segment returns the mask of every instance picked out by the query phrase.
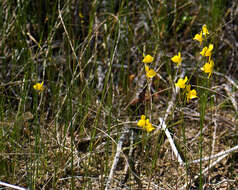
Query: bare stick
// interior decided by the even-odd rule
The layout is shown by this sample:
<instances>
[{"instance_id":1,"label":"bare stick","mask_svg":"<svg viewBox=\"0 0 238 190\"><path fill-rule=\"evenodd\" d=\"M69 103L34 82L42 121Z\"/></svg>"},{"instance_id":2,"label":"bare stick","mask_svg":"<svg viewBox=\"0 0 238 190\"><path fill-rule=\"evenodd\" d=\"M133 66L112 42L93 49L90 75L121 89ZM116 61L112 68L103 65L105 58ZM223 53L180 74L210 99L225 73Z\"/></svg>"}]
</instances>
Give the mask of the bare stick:
<instances>
[{"instance_id":1,"label":"bare stick","mask_svg":"<svg viewBox=\"0 0 238 190\"><path fill-rule=\"evenodd\" d=\"M166 135L168 139L173 152L174 152L175 155L178 160L178 161L180 164L180 165L184 164L184 163L179 153L178 152L178 151L174 143L170 133L167 127L166 126L166 125L162 118L159 118L160 122L161 124L162 122L162 128L165 132Z\"/></svg>"},{"instance_id":2,"label":"bare stick","mask_svg":"<svg viewBox=\"0 0 238 190\"><path fill-rule=\"evenodd\" d=\"M135 131L131 130L130 139L130 147L128 157L129 159L127 160L131 159L133 152L134 137L134 132ZM124 173L127 174L129 167L129 166L127 163L125 166Z\"/></svg>"},{"instance_id":3,"label":"bare stick","mask_svg":"<svg viewBox=\"0 0 238 190\"><path fill-rule=\"evenodd\" d=\"M227 156L229 155L226 155L228 154L224 155L220 157L215 161L212 163L206 168L202 171L202 174L206 173L207 171L218 163L222 160ZM185 184L184 186L179 189L181 190L186 189L186 188L191 182L190 180L190 182ZM196 180L199 176L200 175L196 175L193 180Z\"/></svg>"},{"instance_id":4,"label":"bare stick","mask_svg":"<svg viewBox=\"0 0 238 190\"><path fill-rule=\"evenodd\" d=\"M111 168L110 173L108 177L108 180L107 181L105 190L111 189L110 188L111 182L115 171L116 169L117 164L120 156L120 154L122 150L122 146L123 142L125 139L126 134L128 133L128 129L125 130L125 131L119 139L118 143L117 144L117 151L114 158L113 163Z\"/></svg>"},{"instance_id":5,"label":"bare stick","mask_svg":"<svg viewBox=\"0 0 238 190\"><path fill-rule=\"evenodd\" d=\"M4 186L15 189L20 190L27 190L27 189L17 186L13 185L0 181L0 185Z\"/></svg>"},{"instance_id":6,"label":"bare stick","mask_svg":"<svg viewBox=\"0 0 238 190\"><path fill-rule=\"evenodd\" d=\"M201 161L199 160L206 161L219 157L220 157L224 155L226 155L237 150L238 150L238 145L236 145L236 146L232 148L225 151L222 151L217 154L207 157L201 158L203 159L199 159L189 162L190 163L198 163Z\"/></svg>"}]
</instances>

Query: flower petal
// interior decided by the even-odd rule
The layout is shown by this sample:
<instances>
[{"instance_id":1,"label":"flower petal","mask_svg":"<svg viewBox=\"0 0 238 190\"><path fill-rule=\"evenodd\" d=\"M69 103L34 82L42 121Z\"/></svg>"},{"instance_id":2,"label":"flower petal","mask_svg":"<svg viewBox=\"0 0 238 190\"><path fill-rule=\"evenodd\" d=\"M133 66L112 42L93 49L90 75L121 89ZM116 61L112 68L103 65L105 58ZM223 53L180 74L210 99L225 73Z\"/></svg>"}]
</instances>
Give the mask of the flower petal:
<instances>
[{"instance_id":1,"label":"flower petal","mask_svg":"<svg viewBox=\"0 0 238 190\"><path fill-rule=\"evenodd\" d=\"M144 63L149 63L153 62L154 58L150 55L148 55L150 54L146 55L142 61Z\"/></svg>"}]
</instances>

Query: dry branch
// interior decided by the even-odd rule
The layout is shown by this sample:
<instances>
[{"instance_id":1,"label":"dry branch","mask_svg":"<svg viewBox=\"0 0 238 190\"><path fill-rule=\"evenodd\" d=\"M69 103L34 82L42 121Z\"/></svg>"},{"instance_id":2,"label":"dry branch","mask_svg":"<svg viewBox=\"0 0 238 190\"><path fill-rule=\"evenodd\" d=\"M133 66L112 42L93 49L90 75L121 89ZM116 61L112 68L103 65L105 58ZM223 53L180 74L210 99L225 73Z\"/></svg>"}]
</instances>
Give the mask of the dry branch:
<instances>
[{"instance_id":1,"label":"dry branch","mask_svg":"<svg viewBox=\"0 0 238 190\"><path fill-rule=\"evenodd\" d=\"M27 190L27 189L17 186L13 185L0 181L0 185L11 188L19 190Z\"/></svg>"},{"instance_id":2,"label":"dry branch","mask_svg":"<svg viewBox=\"0 0 238 190\"><path fill-rule=\"evenodd\" d=\"M202 171L202 174L206 173L207 171L218 163L222 160L228 155L226 154L220 157L215 161L209 165L209 166ZM185 184L184 186L179 189L181 190L186 189L186 187L190 184L191 184L192 181L190 181L190 182ZM196 180L199 176L200 175L196 175L193 180Z\"/></svg>"},{"instance_id":3,"label":"dry branch","mask_svg":"<svg viewBox=\"0 0 238 190\"><path fill-rule=\"evenodd\" d=\"M205 158L195 160L188 163L199 163L201 161L207 161L221 156L226 155L237 150L238 150L238 145L236 145L236 146L232 148L225 151L222 151L214 155L207 157L203 157Z\"/></svg>"},{"instance_id":4,"label":"dry branch","mask_svg":"<svg viewBox=\"0 0 238 190\"><path fill-rule=\"evenodd\" d=\"M110 187L113 177L114 173L116 169L117 164L120 156L120 154L122 150L122 145L125 139L126 135L126 134L130 131L126 128L124 132L119 139L118 143L117 144L117 149L116 153L114 157L113 163L111 168L110 173L108 177L108 180L107 181L105 190L111 189L110 188Z\"/></svg>"}]
</instances>

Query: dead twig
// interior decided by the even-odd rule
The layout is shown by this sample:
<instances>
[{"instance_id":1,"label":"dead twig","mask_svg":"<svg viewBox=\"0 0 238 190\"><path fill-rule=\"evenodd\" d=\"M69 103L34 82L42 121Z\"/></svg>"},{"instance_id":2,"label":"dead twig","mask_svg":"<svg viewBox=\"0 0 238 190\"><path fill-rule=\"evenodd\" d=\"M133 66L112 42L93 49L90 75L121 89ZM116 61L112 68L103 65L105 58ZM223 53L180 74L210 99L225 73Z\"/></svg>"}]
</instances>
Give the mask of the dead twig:
<instances>
[{"instance_id":1,"label":"dead twig","mask_svg":"<svg viewBox=\"0 0 238 190\"><path fill-rule=\"evenodd\" d=\"M0 181L0 185L11 188L19 190L28 190L26 189L25 188L13 185Z\"/></svg>"},{"instance_id":2,"label":"dead twig","mask_svg":"<svg viewBox=\"0 0 238 190\"><path fill-rule=\"evenodd\" d=\"M116 169L117 164L122 150L122 145L125 139L126 135L129 131L126 127L124 132L119 139L118 143L117 144L117 149L116 153L114 157L113 163L110 171L106 185L106 186L105 190L111 189L110 188L110 187L114 173Z\"/></svg>"},{"instance_id":3,"label":"dead twig","mask_svg":"<svg viewBox=\"0 0 238 190\"><path fill-rule=\"evenodd\" d=\"M184 164L184 163L174 143L170 133L165 123L162 118L159 118L160 123L162 123L162 128L165 132L166 135L168 139L173 152L174 152L175 156L178 160L178 161L181 165Z\"/></svg>"},{"instance_id":4,"label":"dead twig","mask_svg":"<svg viewBox=\"0 0 238 190\"><path fill-rule=\"evenodd\" d=\"M212 163L206 168L202 171L202 174L206 173L206 172L222 160L227 156L229 155L227 154L224 155L220 157L215 161ZM180 190L186 189L189 184L191 184L192 181L197 179L199 176L200 175L196 175L193 180L192 180L188 183L186 183L182 188L181 186Z\"/></svg>"},{"instance_id":5,"label":"dead twig","mask_svg":"<svg viewBox=\"0 0 238 190\"><path fill-rule=\"evenodd\" d=\"M225 151L222 151L214 155L207 157L203 157L205 158L195 160L187 163L190 163L188 164L195 163L199 163L201 161L207 161L215 158L220 157L224 155L226 155L237 150L238 150L238 145L236 145L236 146L232 148Z\"/></svg>"}]
</instances>

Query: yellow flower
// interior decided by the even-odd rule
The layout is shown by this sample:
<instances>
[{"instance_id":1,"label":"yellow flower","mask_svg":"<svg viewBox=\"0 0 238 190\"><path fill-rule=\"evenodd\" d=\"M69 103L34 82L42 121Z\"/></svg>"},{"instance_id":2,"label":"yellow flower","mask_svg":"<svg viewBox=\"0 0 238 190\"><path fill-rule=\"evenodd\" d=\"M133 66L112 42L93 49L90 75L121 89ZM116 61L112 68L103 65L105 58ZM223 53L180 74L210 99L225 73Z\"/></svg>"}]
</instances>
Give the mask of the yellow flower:
<instances>
[{"instance_id":1,"label":"yellow flower","mask_svg":"<svg viewBox=\"0 0 238 190\"><path fill-rule=\"evenodd\" d=\"M142 62L147 64L153 62L154 58L150 55L148 55L150 54L146 55L142 61Z\"/></svg>"},{"instance_id":2,"label":"yellow flower","mask_svg":"<svg viewBox=\"0 0 238 190\"><path fill-rule=\"evenodd\" d=\"M197 93L195 89L191 90L191 85L187 85L186 87L187 93L187 101L188 103L190 99L198 98L197 97Z\"/></svg>"},{"instance_id":3,"label":"yellow flower","mask_svg":"<svg viewBox=\"0 0 238 190\"><path fill-rule=\"evenodd\" d=\"M185 88L185 83L186 83L188 79L186 75L185 79L182 79L180 78L177 83L175 83L176 86L180 88Z\"/></svg>"},{"instance_id":4,"label":"yellow flower","mask_svg":"<svg viewBox=\"0 0 238 190\"><path fill-rule=\"evenodd\" d=\"M150 132L155 129L149 121L150 120L145 118L147 117L145 115L141 115L141 119L139 120L137 124L138 126L143 128L144 129L148 132Z\"/></svg>"},{"instance_id":5,"label":"yellow flower","mask_svg":"<svg viewBox=\"0 0 238 190\"><path fill-rule=\"evenodd\" d=\"M36 83L33 87L34 89L40 92L42 92L44 89L44 85L43 87L44 82L40 83Z\"/></svg>"},{"instance_id":6,"label":"yellow flower","mask_svg":"<svg viewBox=\"0 0 238 190\"><path fill-rule=\"evenodd\" d=\"M207 37L205 36L209 34L209 33L207 29L207 26L204 24L202 27L202 32L205 37Z\"/></svg>"},{"instance_id":7,"label":"yellow flower","mask_svg":"<svg viewBox=\"0 0 238 190\"><path fill-rule=\"evenodd\" d=\"M209 63L205 63L205 65L200 69L206 73L209 73L208 77L209 79L211 75L213 70L214 65L214 61L213 60L209 60Z\"/></svg>"},{"instance_id":8,"label":"yellow flower","mask_svg":"<svg viewBox=\"0 0 238 190\"><path fill-rule=\"evenodd\" d=\"M84 18L83 14L80 12L78 14L81 19Z\"/></svg>"},{"instance_id":9,"label":"yellow flower","mask_svg":"<svg viewBox=\"0 0 238 190\"><path fill-rule=\"evenodd\" d=\"M156 76L156 72L152 69L149 69L149 66L145 65L146 76L149 78L154 78L152 77Z\"/></svg>"},{"instance_id":10,"label":"yellow flower","mask_svg":"<svg viewBox=\"0 0 238 190\"><path fill-rule=\"evenodd\" d=\"M205 56L206 52L208 48L205 46L200 53L202 56Z\"/></svg>"},{"instance_id":11,"label":"yellow flower","mask_svg":"<svg viewBox=\"0 0 238 190\"><path fill-rule=\"evenodd\" d=\"M188 103L190 99L192 99L197 98L197 94L195 89L192 90L187 93L187 101Z\"/></svg>"},{"instance_id":12,"label":"yellow flower","mask_svg":"<svg viewBox=\"0 0 238 190\"><path fill-rule=\"evenodd\" d=\"M137 125L140 127L144 127L146 123L146 119L145 121L146 117L145 115L141 115L141 119L138 121Z\"/></svg>"},{"instance_id":13,"label":"yellow flower","mask_svg":"<svg viewBox=\"0 0 238 190\"><path fill-rule=\"evenodd\" d=\"M200 41L200 46L203 40L202 36L202 32L201 30L200 34L196 34L194 38L193 39L198 41L199 43Z\"/></svg>"},{"instance_id":14,"label":"yellow flower","mask_svg":"<svg viewBox=\"0 0 238 190\"><path fill-rule=\"evenodd\" d=\"M148 133L154 130L155 129L149 121L149 119L147 119L146 122L145 129Z\"/></svg>"},{"instance_id":15,"label":"yellow flower","mask_svg":"<svg viewBox=\"0 0 238 190\"><path fill-rule=\"evenodd\" d=\"M209 47L207 47L205 46L200 53L202 56L209 57L211 56L211 53L213 49L213 44L209 44Z\"/></svg>"},{"instance_id":16,"label":"yellow flower","mask_svg":"<svg viewBox=\"0 0 238 190\"><path fill-rule=\"evenodd\" d=\"M177 53L179 54L174 56L170 59L175 63L177 63L177 65L178 67L181 62L182 62L181 53L179 52Z\"/></svg>"}]
</instances>

